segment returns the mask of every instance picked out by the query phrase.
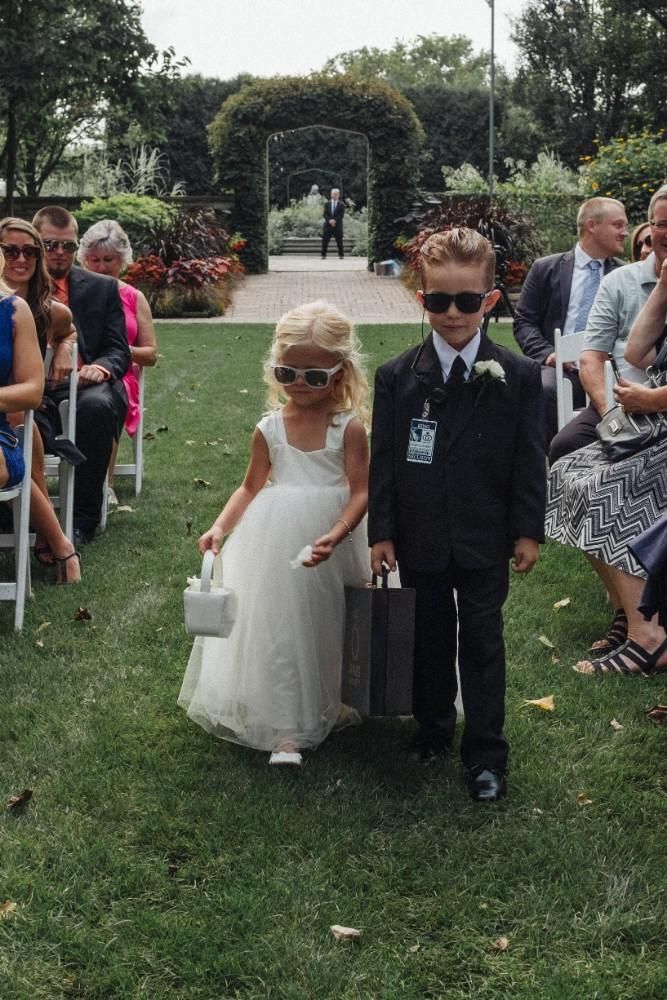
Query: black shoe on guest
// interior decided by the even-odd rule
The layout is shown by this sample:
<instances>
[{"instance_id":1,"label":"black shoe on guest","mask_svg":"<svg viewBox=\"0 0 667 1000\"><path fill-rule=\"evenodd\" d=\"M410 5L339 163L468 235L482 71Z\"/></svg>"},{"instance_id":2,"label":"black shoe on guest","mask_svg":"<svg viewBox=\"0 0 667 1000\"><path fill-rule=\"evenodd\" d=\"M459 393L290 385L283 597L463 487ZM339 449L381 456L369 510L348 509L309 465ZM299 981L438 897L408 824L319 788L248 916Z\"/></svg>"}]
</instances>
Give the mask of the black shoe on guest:
<instances>
[{"instance_id":1,"label":"black shoe on guest","mask_svg":"<svg viewBox=\"0 0 667 1000\"><path fill-rule=\"evenodd\" d=\"M474 801L483 802L497 802L506 797L507 793L507 784L505 772L483 768L479 766L468 771L467 780L470 796Z\"/></svg>"},{"instance_id":2,"label":"black shoe on guest","mask_svg":"<svg viewBox=\"0 0 667 1000\"><path fill-rule=\"evenodd\" d=\"M81 545L93 543L95 537L95 529L90 530L86 530L80 527L75 526L73 530L73 542L76 549Z\"/></svg>"},{"instance_id":3,"label":"black shoe on guest","mask_svg":"<svg viewBox=\"0 0 667 1000\"><path fill-rule=\"evenodd\" d=\"M451 741L440 734L429 731L421 730L414 737L410 743L409 748L410 756L421 763L426 764L433 763L438 760L445 760L451 749Z\"/></svg>"}]
</instances>

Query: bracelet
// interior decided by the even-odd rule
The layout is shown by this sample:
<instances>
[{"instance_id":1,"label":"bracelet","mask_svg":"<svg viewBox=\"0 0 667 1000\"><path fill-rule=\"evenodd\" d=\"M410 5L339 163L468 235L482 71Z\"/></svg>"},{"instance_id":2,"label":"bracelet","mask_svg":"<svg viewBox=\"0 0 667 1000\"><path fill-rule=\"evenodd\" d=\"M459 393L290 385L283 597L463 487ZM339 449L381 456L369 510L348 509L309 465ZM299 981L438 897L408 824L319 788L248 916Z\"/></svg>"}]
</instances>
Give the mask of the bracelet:
<instances>
[{"instance_id":1,"label":"bracelet","mask_svg":"<svg viewBox=\"0 0 667 1000\"><path fill-rule=\"evenodd\" d=\"M347 529L348 536L352 534L352 529L350 525L346 520L342 518L338 518L335 523L343 523Z\"/></svg>"}]
</instances>

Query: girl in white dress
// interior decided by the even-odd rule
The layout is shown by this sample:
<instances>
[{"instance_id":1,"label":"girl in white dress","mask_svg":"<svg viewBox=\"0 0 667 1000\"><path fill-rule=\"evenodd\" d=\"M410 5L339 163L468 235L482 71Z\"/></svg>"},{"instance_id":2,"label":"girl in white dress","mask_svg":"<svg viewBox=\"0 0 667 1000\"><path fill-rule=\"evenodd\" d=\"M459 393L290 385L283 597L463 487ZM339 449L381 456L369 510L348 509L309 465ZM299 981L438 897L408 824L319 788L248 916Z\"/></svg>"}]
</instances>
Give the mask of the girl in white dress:
<instances>
[{"instance_id":1,"label":"girl in white dress","mask_svg":"<svg viewBox=\"0 0 667 1000\"><path fill-rule=\"evenodd\" d=\"M344 585L363 583L369 577L369 559L365 531L368 465L367 424L368 385L353 325L327 302L316 302L296 308L280 319L264 370L269 411L254 430L249 464L242 485L235 491L210 529L199 540L199 550L219 553L224 535L235 529L223 549L223 584L234 591L239 605L236 620L229 638L196 637L178 701L191 719L217 737L271 752L270 764L301 764L301 750L316 748L330 732L339 714L344 611ZM301 562L290 565L299 554Z\"/></svg>"}]
</instances>

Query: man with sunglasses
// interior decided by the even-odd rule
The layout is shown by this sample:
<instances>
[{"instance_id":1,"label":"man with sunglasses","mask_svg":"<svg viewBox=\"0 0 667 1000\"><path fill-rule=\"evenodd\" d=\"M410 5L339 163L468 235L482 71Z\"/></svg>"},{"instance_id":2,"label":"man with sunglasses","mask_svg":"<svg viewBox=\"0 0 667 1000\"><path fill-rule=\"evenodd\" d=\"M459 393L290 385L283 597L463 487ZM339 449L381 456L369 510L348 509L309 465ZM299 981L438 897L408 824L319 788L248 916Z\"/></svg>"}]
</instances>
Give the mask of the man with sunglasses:
<instances>
[{"instance_id":1,"label":"man with sunglasses","mask_svg":"<svg viewBox=\"0 0 667 1000\"><path fill-rule=\"evenodd\" d=\"M130 363L124 315L116 281L73 266L75 253L78 246L78 227L75 218L61 206L46 206L35 215L33 223L45 243L47 268L54 284L54 297L69 306L77 329L79 360L76 435L76 444L87 460L77 467L75 479L74 520L76 542L81 543L92 541L101 515L105 478L113 443L123 426L127 408L127 399L122 379ZM57 404L67 393L67 386L48 388L48 393Z\"/></svg>"},{"instance_id":2,"label":"man with sunglasses","mask_svg":"<svg viewBox=\"0 0 667 1000\"><path fill-rule=\"evenodd\" d=\"M501 293L494 289L495 253L489 241L473 229L457 228L430 236L421 249L422 303L432 331L421 345L382 365L376 373L371 448L368 525L373 573L399 565L402 585L416 589L413 712L419 726L413 746L415 757L427 764L451 750L456 721L457 653L465 720L460 750L473 800L494 803L505 796L509 746L504 734L505 657L502 610L509 586L508 559L516 572L528 572L536 562L544 530L545 487L542 392L538 364L493 343L479 328Z\"/></svg>"},{"instance_id":3,"label":"man with sunglasses","mask_svg":"<svg viewBox=\"0 0 667 1000\"><path fill-rule=\"evenodd\" d=\"M583 331L602 276L625 263L618 255L622 253L628 230L627 218L623 205L614 199L600 197L587 200L579 208L577 216L578 242L574 249L535 260L526 277L520 297L514 322L514 335L524 354L541 363L546 412L546 442L548 447L558 430L554 341L554 331L557 327L565 335ZM581 385L576 364L567 363L564 374L572 382L574 406L578 408L585 406L585 393Z\"/></svg>"}]
</instances>

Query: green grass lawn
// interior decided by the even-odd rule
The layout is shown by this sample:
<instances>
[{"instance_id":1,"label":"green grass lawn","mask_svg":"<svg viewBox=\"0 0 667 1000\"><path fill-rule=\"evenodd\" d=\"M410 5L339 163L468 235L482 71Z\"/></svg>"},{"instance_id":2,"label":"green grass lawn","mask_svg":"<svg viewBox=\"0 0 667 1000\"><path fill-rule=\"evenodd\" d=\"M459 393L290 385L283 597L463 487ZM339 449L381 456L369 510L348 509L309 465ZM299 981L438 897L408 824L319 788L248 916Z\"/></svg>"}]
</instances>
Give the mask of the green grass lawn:
<instances>
[{"instance_id":1,"label":"green grass lawn","mask_svg":"<svg viewBox=\"0 0 667 1000\"><path fill-rule=\"evenodd\" d=\"M432 769L419 768L402 753L412 722L380 719L331 737L297 773L275 773L265 755L216 741L188 721L175 704L191 644L182 626L182 589L199 564L195 543L242 477L252 429L262 410L263 390L258 371L272 332L268 326L173 325L159 325L160 362L147 376L146 480L139 499L121 482L118 493L133 510L111 514L107 532L83 551L84 583L78 588L54 588L38 566L23 635L12 632L13 606L0 605L3 646L0 705L0 776L4 799L29 787L34 796L22 813L3 808L0 820L0 976L1 1000L286 998L401 998L567 1000L645 1000L667 996L667 944L665 731L644 718L647 707L667 700L667 679L581 677L570 667L605 630L609 609L581 554L552 545L530 577L514 579L506 613L508 660L507 731L512 747L509 800L493 808L470 802L456 756ZM361 327L371 367L419 339L418 327ZM328 928L337 923L362 929L360 943L335 942ZM552 694L554 713L522 704ZM79 606L88 609L93 620L74 620Z\"/></svg>"}]
</instances>

